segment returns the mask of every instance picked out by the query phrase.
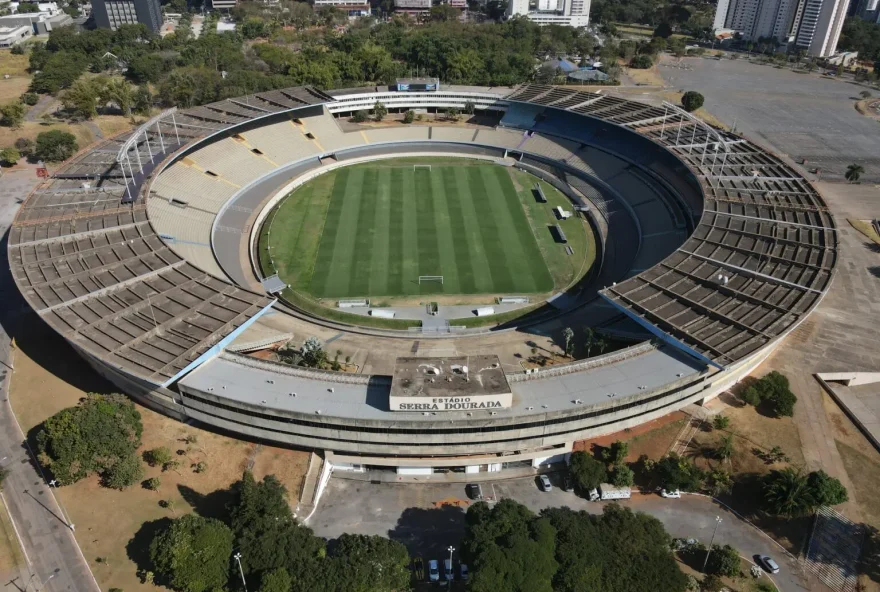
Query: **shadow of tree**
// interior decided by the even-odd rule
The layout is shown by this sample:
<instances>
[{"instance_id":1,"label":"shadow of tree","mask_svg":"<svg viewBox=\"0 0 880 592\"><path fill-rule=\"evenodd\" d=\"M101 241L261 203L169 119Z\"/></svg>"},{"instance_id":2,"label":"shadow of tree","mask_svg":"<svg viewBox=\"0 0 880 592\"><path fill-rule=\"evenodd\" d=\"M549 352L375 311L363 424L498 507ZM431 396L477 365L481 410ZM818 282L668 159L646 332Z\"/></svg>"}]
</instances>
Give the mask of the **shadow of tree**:
<instances>
[{"instance_id":1,"label":"shadow of tree","mask_svg":"<svg viewBox=\"0 0 880 592\"><path fill-rule=\"evenodd\" d=\"M863 244L867 249L875 253L880 253L880 244L878 244L872 241L867 241Z\"/></svg>"},{"instance_id":2,"label":"shadow of tree","mask_svg":"<svg viewBox=\"0 0 880 592\"><path fill-rule=\"evenodd\" d=\"M152 541L159 532L169 527L171 523L171 518L163 518L156 520L143 523L140 528L126 544L126 553L128 557L137 567L138 571L144 572L153 570L152 562L150 559L149 548ZM156 584L163 584L157 579Z\"/></svg>"},{"instance_id":3,"label":"shadow of tree","mask_svg":"<svg viewBox=\"0 0 880 592\"><path fill-rule=\"evenodd\" d=\"M388 531L388 537L404 545L412 556L423 556L425 560L434 559L440 560L449 555L447 549L450 545L458 548L465 534L466 512L464 508L453 505L445 505L435 508L408 508L403 512L394 528Z\"/></svg>"},{"instance_id":4,"label":"shadow of tree","mask_svg":"<svg viewBox=\"0 0 880 592\"><path fill-rule=\"evenodd\" d=\"M205 518L214 518L224 522L228 519L228 514L227 507L233 500L233 493L231 489L219 489L206 494L201 493L185 485L179 484L177 487L180 494L186 502L193 508L195 513Z\"/></svg>"}]
</instances>

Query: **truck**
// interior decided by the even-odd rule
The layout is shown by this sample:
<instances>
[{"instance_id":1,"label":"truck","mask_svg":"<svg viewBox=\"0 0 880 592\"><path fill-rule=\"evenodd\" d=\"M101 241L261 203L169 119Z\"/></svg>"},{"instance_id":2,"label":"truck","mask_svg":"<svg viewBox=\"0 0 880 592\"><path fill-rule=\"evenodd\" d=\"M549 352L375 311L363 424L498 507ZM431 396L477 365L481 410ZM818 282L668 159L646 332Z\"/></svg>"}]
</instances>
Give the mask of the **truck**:
<instances>
[{"instance_id":1,"label":"truck","mask_svg":"<svg viewBox=\"0 0 880 592\"><path fill-rule=\"evenodd\" d=\"M592 489L589 493L589 499L592 501L596 501L600 500L605 501L609 500L630 499L631 495L631 489L628 487L617 487L611 484L605 483L601 483L597 489Z\"/></svg>"}]
</instances>

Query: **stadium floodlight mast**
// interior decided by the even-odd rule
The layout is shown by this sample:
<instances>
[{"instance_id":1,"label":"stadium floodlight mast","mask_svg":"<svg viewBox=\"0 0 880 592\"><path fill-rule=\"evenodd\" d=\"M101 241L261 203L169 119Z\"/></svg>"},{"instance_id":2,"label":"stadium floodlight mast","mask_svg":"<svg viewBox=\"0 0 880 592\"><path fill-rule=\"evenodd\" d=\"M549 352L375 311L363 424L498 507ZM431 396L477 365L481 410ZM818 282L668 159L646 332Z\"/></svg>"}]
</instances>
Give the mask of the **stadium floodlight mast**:
<instances>
[{"instance_id":1,"label":"stadium floodlight mast","mask_svg":"<svg viewBox=\"0 0 880 592\"><path fill-rule=\"evenodd\" d=\"M237 562L239 569L242 582L244 588L244 592L248 592L247 591L246 583L240 559L242 556L240 552L237 552L233 557Z\"/></svg>"}]
</instances>

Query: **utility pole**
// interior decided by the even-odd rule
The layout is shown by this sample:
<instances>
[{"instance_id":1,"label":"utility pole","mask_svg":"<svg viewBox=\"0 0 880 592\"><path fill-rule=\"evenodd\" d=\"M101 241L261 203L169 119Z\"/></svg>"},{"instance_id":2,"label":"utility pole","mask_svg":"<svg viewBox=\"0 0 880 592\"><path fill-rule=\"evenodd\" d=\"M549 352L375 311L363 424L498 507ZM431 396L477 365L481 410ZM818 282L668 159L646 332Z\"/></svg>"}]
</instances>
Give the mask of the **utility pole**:
<instances>
[{"instance_id":1,"label":"utility pole","mask_svg":"<svg viewBox=\"0 0 880 592\"><path fill-rule=\"evenodd\" d=\"M716 516L716 523L710 543L709 547L708 547L706 556L702 570L704 574L705 572L709 557L711 553L712 547L714 543L714 539L717 532L719 526L722 521L721 516Z\"/></svg>"},{"instance_id":2,"label":"utility pole","mask_svg":"<svg viewBox=\"0 0 880 592\"><path fill-rule=\"evenodd\" d=\"M247 590L246 583L240 559L242 556L240 552L238 552L232 557L237 561L244 590L246 592Z\"/></svg>"},{"instance_id":3,"label":"utility pole","mask_svg":"<svg viewBox=\"0 0 880 592\"><path fill-rule=\"evenodd\" d=\"M69 516L64 508L59 496L57 494L57 486L61 482L55 478L48 482L50 486L56 490L53 494L57 502L68 527L71 531L75 531L75 525L70 521Z\"/></svg>"}]
</instances>

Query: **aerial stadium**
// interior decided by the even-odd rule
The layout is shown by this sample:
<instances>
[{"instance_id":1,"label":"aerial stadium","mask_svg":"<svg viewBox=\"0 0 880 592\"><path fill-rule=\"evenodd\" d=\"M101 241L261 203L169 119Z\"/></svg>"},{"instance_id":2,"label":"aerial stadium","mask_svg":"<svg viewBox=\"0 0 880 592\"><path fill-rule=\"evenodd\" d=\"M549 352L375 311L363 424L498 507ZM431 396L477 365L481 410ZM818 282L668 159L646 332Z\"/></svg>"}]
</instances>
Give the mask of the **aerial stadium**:
<instances>
[{"instance_id":1,"label":"aerial stadium","mask_svg":"<svg viewBox=\"0 0 880 592\"><path fill-rule=\"evenodd\" d=\"M32 192L18 213L7 242L11 272L28 305L99 373L142 404L177 418L247 437L321 451L330 470L392 469L413 474L453 468L472 473L557 461L573 449L573 442L626 429L716 396L750 373L810 314L830 287L838 254L835 225L818 192L785 161L743 137L714 128L671 104L651 105L594 92L536 85L499 89L403 83L388 87L320 91L308 86L272 91L159 114L138 128L80 152ZM558 336L566 328L594 327L624 344L610 351L540 368L522 364L539 339ZM310 369L253 354L285 342L302 343L310 337L360 354L341 371ZM425 121L354 125L348 120L379 102L391 113L425 113ZM452 109L470 112L467 124L448 124L431 116Z\"/></svg>"}]
</instances>

